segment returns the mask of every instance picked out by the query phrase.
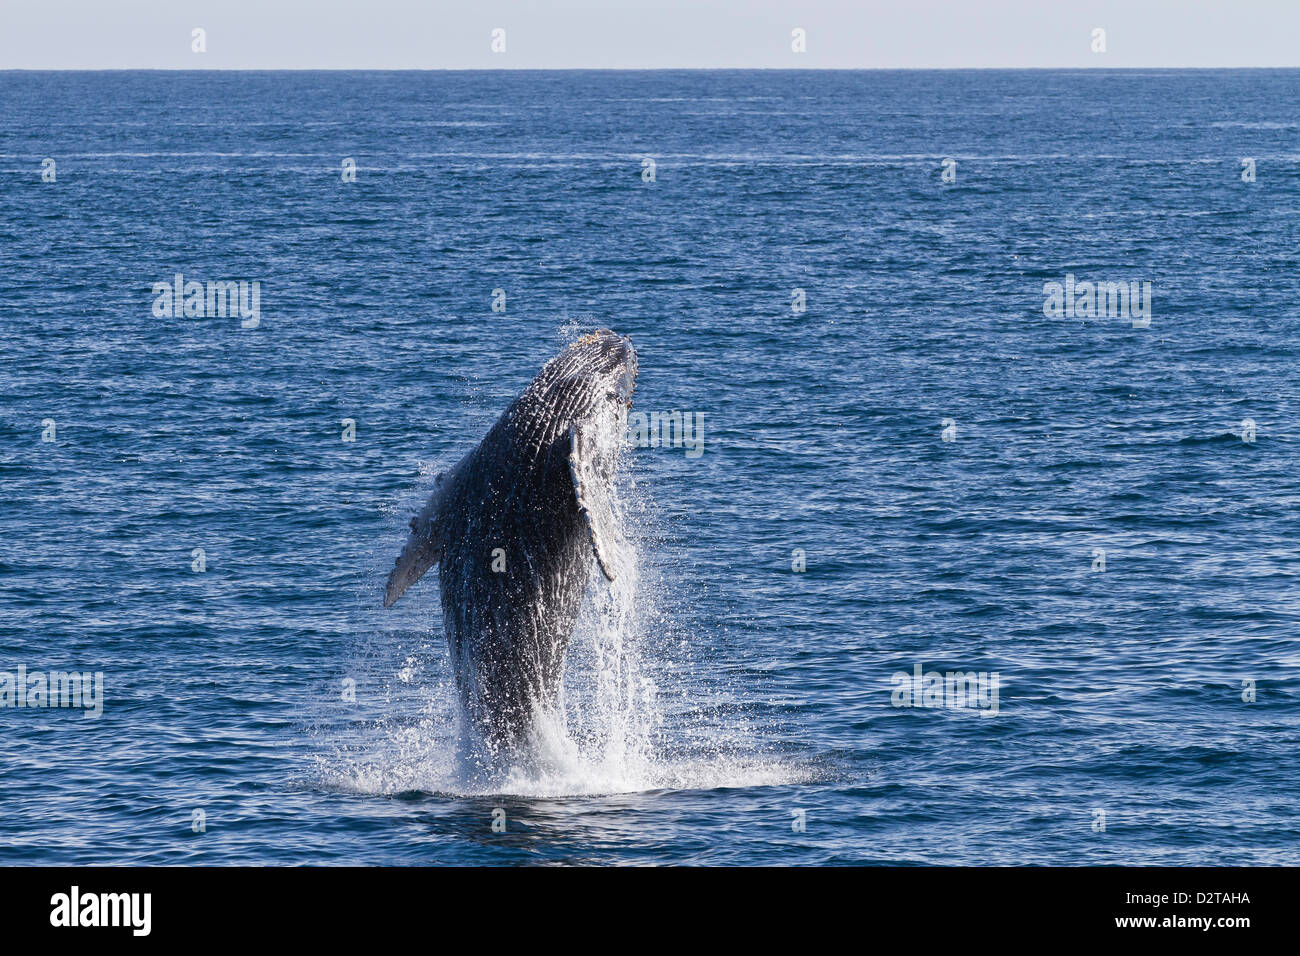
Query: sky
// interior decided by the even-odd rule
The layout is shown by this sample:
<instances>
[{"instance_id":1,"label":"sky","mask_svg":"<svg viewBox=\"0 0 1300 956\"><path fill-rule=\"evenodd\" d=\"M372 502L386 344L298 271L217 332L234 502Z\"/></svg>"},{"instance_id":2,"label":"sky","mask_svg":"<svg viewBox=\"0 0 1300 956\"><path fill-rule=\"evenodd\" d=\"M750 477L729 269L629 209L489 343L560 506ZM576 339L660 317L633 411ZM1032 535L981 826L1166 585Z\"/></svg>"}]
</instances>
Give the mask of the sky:
<instances>
[{"instance_id":1,"label":"sky","mask_svg":"<svg viewBox=\"0 0 1300 956\"><path fill-rule=\"evenodd\" d=\"M0 69L492 69L583 68L985 68L1300 67L1300 0L829 0L313 0L0 0ZM504 30L504 52L492 51L494 30ZM793 50L795 29L804 30L805 52ZM195 29L203 30L204 52L193 50ZM1094 50L1096 29L1104 30L1104 52Z\"/></svg>"}]
</instances>

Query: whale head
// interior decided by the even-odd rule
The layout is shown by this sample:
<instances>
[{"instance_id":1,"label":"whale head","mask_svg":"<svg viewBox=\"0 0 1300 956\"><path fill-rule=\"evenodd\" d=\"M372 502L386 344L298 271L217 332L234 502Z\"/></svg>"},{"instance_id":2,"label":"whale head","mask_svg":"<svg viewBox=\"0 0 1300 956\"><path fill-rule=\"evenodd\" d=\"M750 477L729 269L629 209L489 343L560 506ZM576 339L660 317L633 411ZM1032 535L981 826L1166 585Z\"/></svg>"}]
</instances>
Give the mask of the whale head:
<instances>
[{"instance_id":1,"label":"whale head","mask_svg":"<svg viewBox=\"0 0 1300 956\"><path fill-rule=\"evenodd\" d=\"M637 372L637 354L629 339L608 329L601 329L581 337L549 362L513 406L510 416L516 426L528 436L527 444L540 449L550 447L559 442L567 444L569 427L588 428L602 437L600 444L607 449L619 442L631 407Z\"/></svg>"},{"instance_id":2,"label":"whale head","mask_svg":"<svg viewBox=\"0 0 1300 956\"><path fill-rule=\"evenodd\" d=\"M575 341L556 361L564 366L563 385L582 395L586 408L595 408L606 402L622 406L624 410L631 407L638 367L636 352L629 339L608 329L599 329Z\"/></svg>"}]
</instances>

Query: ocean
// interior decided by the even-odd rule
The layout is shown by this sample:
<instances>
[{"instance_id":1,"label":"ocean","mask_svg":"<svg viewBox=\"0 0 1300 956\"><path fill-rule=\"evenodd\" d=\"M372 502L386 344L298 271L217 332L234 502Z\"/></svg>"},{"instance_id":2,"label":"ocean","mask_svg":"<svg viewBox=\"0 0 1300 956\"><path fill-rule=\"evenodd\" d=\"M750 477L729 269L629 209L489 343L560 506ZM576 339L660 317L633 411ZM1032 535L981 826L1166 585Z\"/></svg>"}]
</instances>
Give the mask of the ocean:
<instances>
[{"instance_id":1,"label":"ocean","mask_svg":"<svg viewBox=\"0 0 1300 956\"><path fill-rule=\"evenodd\" d=\"M1299 391L1300 71L1079 71L393 72L4 72L0 84L0 864L707 864L1300 864ZM637 572L612 588L597 577L569 653L564 713L520 764L487 786L467 774L434 574L384 611L382 583L435 476L472 447L551 355L600 326L631 337L641 365L619 493ZM53 691L55 672L86 674L81 702Z\"/></svg>"}]
</instances>

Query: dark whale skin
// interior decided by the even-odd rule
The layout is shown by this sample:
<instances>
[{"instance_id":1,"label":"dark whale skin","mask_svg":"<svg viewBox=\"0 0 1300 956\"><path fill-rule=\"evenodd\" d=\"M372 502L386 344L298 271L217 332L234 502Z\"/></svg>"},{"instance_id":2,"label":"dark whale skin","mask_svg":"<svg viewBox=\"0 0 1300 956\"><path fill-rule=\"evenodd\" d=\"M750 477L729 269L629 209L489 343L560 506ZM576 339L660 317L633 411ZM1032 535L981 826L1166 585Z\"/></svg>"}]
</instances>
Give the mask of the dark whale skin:
<instances>
[{"instance_id":1,"label":"dark whale skin","mask_svg":"<svg viewBox=\"0 0 1300 956\"><path fill-rule=\"evenodd\" d=\"M595 493L608 495L617 447L612 442L578 441L603 425L621 438L637 371L636 354L629 341L604 328L581 339L550 361L496 422L478 446L442 476L428 504L411 523L412 533L389 580L384 606L390 606L432 563L438 563L444 626L461 705L473 730L494 751L514 749L525 736L537 710L557 707L567 647L592 572L593 550L610 577L611 558L601 550L601 521L580 506L574 456L587 455Z\"/></svg>"}]
</instances>

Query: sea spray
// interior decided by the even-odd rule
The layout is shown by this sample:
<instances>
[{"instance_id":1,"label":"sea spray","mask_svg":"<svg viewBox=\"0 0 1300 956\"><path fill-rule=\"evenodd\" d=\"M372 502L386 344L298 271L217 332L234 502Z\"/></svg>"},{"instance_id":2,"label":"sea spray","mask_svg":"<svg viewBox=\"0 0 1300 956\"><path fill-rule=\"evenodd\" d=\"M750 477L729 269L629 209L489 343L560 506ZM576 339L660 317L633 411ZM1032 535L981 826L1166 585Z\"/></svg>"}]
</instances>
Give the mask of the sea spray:
<instances>
[{"instance_id":1,"label":"sea spray","mask_svg":"<svg viewBox=\"0 0 1300 956\"><path fill-rule=\"evenodd\" d=\"M629 560L613 582L597 580L590 591L586 610L575 635L575 651L569 677L570 692L566 697L570 729L581 758L595 775L622 789L640 789L651 776L653 757L651 734L661 722L654 674L643 652L642 618L639 613L640 581L634 560Z\"/></svg>"}]
</instances>

